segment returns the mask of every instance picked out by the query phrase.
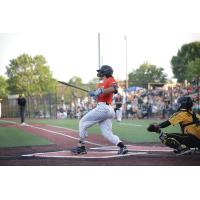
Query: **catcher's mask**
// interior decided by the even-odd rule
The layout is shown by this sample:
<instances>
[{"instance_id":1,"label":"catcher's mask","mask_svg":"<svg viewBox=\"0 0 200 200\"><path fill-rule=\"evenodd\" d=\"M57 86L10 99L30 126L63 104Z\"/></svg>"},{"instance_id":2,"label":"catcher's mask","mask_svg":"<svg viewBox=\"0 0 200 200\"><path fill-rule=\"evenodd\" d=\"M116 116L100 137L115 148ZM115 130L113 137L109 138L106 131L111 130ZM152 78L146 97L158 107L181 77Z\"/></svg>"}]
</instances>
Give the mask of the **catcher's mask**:
<instances>
[{"instance_id":1,"label":"catcher's mask","mask_svg":"<svg viewBox=\"0 0 200 200\"><path fill-rule=\"evenodd\" d=\"M99 77L108 76L112 76L113 72L113 71L112 67L107 65L105 65L101 66L102 67L98 70L96 71L98 72L97 75Z\"/></svg>"},{"instance_id":2,"label":"catcher's mask","mask_svg":"<svg viewBox=\"0 0 200 200\"><path fill-rule=\"evenodd\" d=\"M191 97L187 96L182 96L184 97L180 97L177 102L179 107L178 109L191 109L193 105L193 101L192 101Z\"/></svg>"}]
</instances>

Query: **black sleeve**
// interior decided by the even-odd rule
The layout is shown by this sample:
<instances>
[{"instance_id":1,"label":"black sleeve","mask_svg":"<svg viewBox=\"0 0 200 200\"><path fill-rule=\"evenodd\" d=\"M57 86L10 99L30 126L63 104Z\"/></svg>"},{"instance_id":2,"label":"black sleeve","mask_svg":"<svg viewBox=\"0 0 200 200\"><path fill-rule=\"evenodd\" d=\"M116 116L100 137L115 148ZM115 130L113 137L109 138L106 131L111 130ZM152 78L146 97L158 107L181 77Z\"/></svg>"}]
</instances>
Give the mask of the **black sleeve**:
<instances>
[{"instance_id":1,"label":"black sleeve","mask_svg":"<svg viewBox=\"0 0 200 200\"><path fill-rule=\"evenodd\" d=\"M160 123L159 126L160 128L164 128L169 126L170 125L172 124L168 121L170 120L166 120L166 121Z\"/></svg>"}]
</instances>

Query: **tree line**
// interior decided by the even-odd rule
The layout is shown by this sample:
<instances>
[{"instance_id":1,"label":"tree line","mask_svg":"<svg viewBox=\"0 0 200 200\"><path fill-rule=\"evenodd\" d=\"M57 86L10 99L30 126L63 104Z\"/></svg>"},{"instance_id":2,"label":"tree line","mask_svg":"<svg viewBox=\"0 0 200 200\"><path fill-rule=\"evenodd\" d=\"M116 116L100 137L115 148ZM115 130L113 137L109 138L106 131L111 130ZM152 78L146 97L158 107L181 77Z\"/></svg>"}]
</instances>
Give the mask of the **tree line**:
<instances>
[{"instance_id":1,"label":"tree line","mask_svg":"<svg viewBox=\"0 0 200 200\"><path fill-rule=\"evenodd\" d=\"M23 93L27 96L41 95L45 93L53 93L57 91L58 85L57 80L54 79L46 60L44 56L40 55L33 57L27 54L23 54L18 57L11 60L6 68L6 72L7 78L0 76L0 99L5 97L9 94L18 94ZM182 47L178 50L177 54L171 58L171 66L174 77L180 84L186 80L190 82L195 79L200 77L200 42L193 42L191 43L182 45ZM166 83L167 79L167 76L164 72L164 68L153 65L147 62L145 62L135 70L134 70L128 74L129 86L138 86L142 87L147 88L148 83ZM82 79L79 77L74 76L67 82L70 84L74 84L78 86L84 87L87 89L95 89L95 86L98 81L97 77L93 79L86 84L83 84ZM64 92L66 97L69 98L83 97L87 95L83 92L68 87Z\"/></svg>"}]
</instances>

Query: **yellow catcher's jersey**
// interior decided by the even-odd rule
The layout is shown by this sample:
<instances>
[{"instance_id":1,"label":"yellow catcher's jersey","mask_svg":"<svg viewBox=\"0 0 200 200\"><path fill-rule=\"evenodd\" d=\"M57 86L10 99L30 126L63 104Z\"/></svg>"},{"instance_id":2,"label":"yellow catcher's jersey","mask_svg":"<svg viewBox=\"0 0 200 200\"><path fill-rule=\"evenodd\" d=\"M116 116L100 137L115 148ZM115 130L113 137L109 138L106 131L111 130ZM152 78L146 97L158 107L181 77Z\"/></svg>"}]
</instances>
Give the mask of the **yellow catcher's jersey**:
<instances>
[{"instance_id":1,"label":"yellow catcher's jersey","mask_svg":"<svg viewBox=\"0 0 200 200\"><path fill-rule=\"evenodd\" d=\"M180 111L175 113L169 118L169 122L173 125L177 125L176 124L180 123L184 126L186 124L193 122L192 113L189 113L189 111ZM195 125L197 124L192 124L190 125L189 125L185 127L184 127L183 131L185 134L189 133L196 136L199 140L200 138L200 126ZM198 119L200 119L200 115L196 114Z\"/></svg>"}]
</instances>

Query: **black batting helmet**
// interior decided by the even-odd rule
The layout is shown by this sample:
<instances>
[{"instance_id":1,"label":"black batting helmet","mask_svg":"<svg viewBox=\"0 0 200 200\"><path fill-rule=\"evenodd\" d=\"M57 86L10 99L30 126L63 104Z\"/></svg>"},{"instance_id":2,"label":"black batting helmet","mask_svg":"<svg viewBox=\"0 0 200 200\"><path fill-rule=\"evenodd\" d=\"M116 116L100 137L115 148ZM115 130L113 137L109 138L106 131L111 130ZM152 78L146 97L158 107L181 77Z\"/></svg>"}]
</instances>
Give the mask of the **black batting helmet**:
<instances>
[{"instance_id":1,"label":"black batting helmet","mask_svg":"<svg viewBox=\"0 0 200 200\"><path fill-rule=\"evenodd\" d=\"M104 66L100 66L102 67L98 70L96 71L98 72L97 76L99 77L108 76L112 76L113 72L113 71L112 67L107 65L102 65Z\"/></svg>"},{"instance_id":2,"label":"black batting helmet","mask_svg":"<svg viewBox=\"0 0 200 200\"><path fill-rule=\"evenodd\" d=\"M180 97L177 102L179 105L179 109L188 109L192 108L193 104L193 102L191 98L192 97L186 96L182 96L184 97Z\"/></svg>"}]
</instances>

